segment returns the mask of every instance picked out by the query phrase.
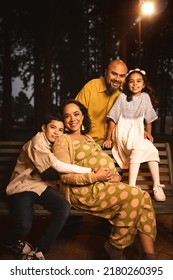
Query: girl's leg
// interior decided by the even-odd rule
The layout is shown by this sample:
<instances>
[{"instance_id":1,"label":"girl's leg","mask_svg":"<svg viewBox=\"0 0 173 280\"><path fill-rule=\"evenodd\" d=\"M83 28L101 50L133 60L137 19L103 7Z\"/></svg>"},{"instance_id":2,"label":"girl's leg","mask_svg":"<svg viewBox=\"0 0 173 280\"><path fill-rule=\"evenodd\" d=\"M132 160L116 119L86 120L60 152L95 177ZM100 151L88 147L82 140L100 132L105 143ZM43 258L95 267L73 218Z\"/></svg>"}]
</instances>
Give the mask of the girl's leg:
<instances>
[{"instance_id":1,"label":"girl's leg","mask_svg":"<svg viewBox=\"0 0 173 280\"><path fill-rule=\"evenodd\" d=\"M136 163L138 164L134 163L130 163L129 172L129 185L132 186L136 186L136 182L139 170L140 164Z\"/></svg>"},{"instance_id":2,"label":"girl's leg","mask_svg":"<svg viewBox=\"0 0 173 280\"><path fill-rule=\"evenodd\" d=\"M160 185L160 181L159 168L158 162L154 161L150 161L149 163L148 161L148 165L153 179L153 185L155 186Z\"/></svg>"},{"instance_id":3,"label":"girl's leg","mask_svg":"<svg viewBox=\"0 0 173 280\"><path fill-rule=\"evenodd\" d=\"M158 162L154 161L150 161L149 163L148 161L148 165L153 179L153 191L154 197L156 201L165 201L166 199L166 197L164 193L162 187L163 189L164 185L161 185L160 182L159 166Z\"/></svg>"}]
</instances>

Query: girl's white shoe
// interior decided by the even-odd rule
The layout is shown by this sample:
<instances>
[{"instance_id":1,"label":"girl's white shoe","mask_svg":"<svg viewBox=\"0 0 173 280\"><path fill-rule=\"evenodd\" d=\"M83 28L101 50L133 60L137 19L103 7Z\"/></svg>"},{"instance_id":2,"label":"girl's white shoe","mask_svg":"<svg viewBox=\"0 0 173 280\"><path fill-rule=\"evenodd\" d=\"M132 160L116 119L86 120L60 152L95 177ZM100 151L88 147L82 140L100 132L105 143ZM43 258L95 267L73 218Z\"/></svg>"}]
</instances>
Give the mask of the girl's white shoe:
<instances>
[{"instance_id":1,"label":"girl's white shoe","mask_svg":"<svg viewBox=\"0 0 173 280\"><path fill-rule=\"evenodd\" d=\"M153 187L153 191L154 199L157 201L165 201L166 199L166 197L164 193L163 188L166 186L162 184L158 185L157 185Z\"/></svg>"}]
</instances>

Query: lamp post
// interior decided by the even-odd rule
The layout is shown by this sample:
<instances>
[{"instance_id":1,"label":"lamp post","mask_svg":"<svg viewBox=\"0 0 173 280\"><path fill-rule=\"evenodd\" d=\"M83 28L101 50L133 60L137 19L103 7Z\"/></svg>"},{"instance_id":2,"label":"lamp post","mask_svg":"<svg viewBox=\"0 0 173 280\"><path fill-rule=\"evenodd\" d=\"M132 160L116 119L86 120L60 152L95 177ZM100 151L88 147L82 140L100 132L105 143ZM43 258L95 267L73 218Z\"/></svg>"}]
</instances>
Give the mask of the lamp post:
<instances>
[{"instance_id":1,"label":"lamp post","mask_svg":"<svg viewBox=\"0 0 173 280\"><path fill-rule=\"evenodd\" d=\"M141 34L142 24L140 19L138 22L138 67L141 68L141 55L142 45L141 47L142 43L142 32Z\"/></svg>"},{"instance_id":2,"label":"lamp post","mask_svg":"<svg viewBox=\"0 0 173 280\"><path fill-rule=\"evenodd\" d=\"M139 0L139 15L136 21L138 24L138 66L140 69L141 65L141 58L142 42L142 20L144 16L150 16L154 13L155 9L154 3L153 1L145 0Z\"/></svg>"}]
</instances>

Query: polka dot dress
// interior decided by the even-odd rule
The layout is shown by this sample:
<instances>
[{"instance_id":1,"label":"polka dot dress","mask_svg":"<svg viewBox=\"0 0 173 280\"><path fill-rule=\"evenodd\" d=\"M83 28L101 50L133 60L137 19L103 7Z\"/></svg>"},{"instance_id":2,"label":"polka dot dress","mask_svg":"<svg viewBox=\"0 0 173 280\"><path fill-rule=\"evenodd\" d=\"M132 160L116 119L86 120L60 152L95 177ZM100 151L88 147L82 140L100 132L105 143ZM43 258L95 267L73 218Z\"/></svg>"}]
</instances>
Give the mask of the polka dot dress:
<instances>
[{"instance_id":1,"label":"polka dot dress","mask_svg":"<svg viewBox=\"0 0 173 280\"><path fill-rule=\"evenodd\" d=\"M136 187L132 187L122 182L118 183L97 182L92 184L83 186L75 186L70 188L70 192L71 202L74 208L83 210L89 214L101 217L109 220L113 227L110 235L111 241L117 248L124 248L132 244L136 235L137 231L139 231L155 239L156 233L156 227L155 216L150 197L148 193L143 191ZM115 165L111 158L103 151L101 149L99 145L87 139L83 140L73 140L73 147L75 151L75 164L82 166L92 167L92 168L101 166L115 170Z\"/></svg>"}]
</instances>

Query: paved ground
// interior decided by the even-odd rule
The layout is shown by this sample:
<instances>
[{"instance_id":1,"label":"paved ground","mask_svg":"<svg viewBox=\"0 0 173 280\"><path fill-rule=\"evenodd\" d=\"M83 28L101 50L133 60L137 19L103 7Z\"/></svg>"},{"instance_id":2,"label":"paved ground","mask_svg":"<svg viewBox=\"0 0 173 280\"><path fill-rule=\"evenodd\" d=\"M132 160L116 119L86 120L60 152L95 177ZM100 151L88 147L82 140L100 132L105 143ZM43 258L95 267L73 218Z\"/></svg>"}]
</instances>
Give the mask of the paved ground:
<instances>
[{"instance_id":1,"label":"paved ground","mask_svg":"<svg viewBox=\"0 0 173 280\"><path fill-rule=\"evenodd\" d=\"M82 218L76 217L71 217L64 228L51 251L47 257L47 259L56 260L92 260L105 259L105 253L103 247L104 243L109 235L110 227L108 223L98 218L90 216L86 216ZM172 217L163 215L157 217L157 221L158 231L157 238L155 243L156 255L159 260L173 260L173 244L172 221ZM42 219L38 217L34 219L34 225L33 230L31 234L28 238L28 241L32 242L36 241L48 221L47 219ZM126 250L126 255L128 259L140 259L140 248L139 243L137 238L134 245L130 247ZM0 246L0 260L11 260L16 258L10 251ZM9 224L7 217L0 217L1 231L1 239L6 230Z\"/></svg>"}]
</instances>

